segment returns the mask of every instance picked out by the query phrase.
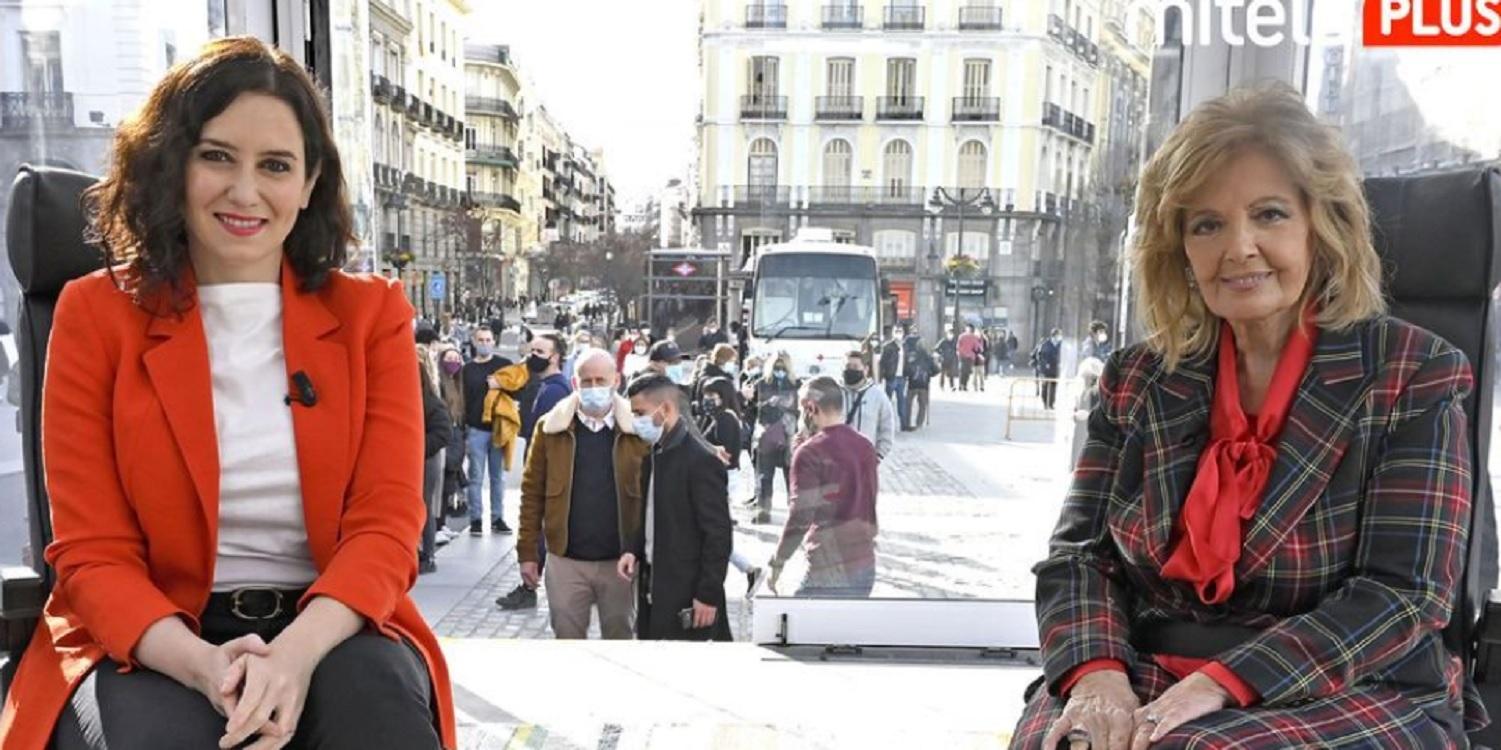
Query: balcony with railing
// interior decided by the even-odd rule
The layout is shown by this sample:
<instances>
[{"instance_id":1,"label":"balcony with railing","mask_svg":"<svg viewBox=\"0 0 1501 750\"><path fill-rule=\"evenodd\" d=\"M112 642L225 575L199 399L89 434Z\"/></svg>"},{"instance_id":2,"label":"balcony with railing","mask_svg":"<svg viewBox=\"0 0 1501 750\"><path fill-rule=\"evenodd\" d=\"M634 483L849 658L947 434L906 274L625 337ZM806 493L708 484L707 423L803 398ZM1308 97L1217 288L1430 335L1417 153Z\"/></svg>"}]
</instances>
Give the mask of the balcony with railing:
<instances>
[{"instance_id":1,"label":"balcony with railing","mask_svg":"<svg viewBox=\"0 0 1501 750\"><path fill-rule=\"evenodd\" d=\"M1000 105L1001 101L999 97L954 97L952 105L952 120L956 122L997 122L1000 118Z\"/></svg>"},{"instance_id":2,"label":"balcony with railing","mask_svg":"<svg viewBox=\"0 0 1501 750\"><path fill-rule=\"evenodd\" d=\"M480 206L520 212L521 204L515 197L508 193L492 192L479 192L471 191L468 196L474 204Z\"/></svg>"},{"instance_id":3,"label":"balcony with railing","mask_svg":"<svg viewBox=\"0 0 1501 750\"><path fill-rule=\"evenodd\" d=\"M817 96L815 102L815 119L825 121L859 121L863 119L863 96Z\"/></svg>"},{"instance_id":4,"label":"balcony with railing","mask_svg":"<svg viewBox=\"0 0 1501 750\"><path fill-rule=\"evenodd\" d=\"M1003 26L1002 19L1002 11L1001 7L977 6L968 6L959 8L959 19L958 26L960 30L969 31L1001 30Z\"/></svg>"},{"instance_id":5,"label":"balcony with railing","mask_svg":"<svg viewBox=\"0 0 1501 750\"><path fill-rule=\"evenodd\" d=\"M837 185L811 186L808 190L809 204L813 206L924 206L925 188L898 184L883 186L859 186Z\"/></svg>"},{"instance_id":6,"label":"balcony with railing","mask_svg":"<svg viewBox=\"0 0 1501 750\"><path fill-rule=\"evenodd\" d=\"M404 110L406 106L406 90L402 85L392 83L388 103L391 107L399 112Z\"/></svg>"},{"instance_id":7,"label":"balcony with railing","mask_svg":"<svg viewBox=\"0 0 1501 750\"><path fill-rule=\"evenodd\" d=\"M748 94L741 97L741 118L748 120L785 120L787 116L787 97L758 94Z\"/></svg>"},{"instance_id":8,"label":"balcony with railing","mask_svg":"<svg viewBox=\"0 0 1501 750\"><path fill-rule=\"evenodd\" d=\"M475 96L465 96L465 102L466 110L471 113L496 115L513 121L519 119L517 112L507 100L499 98Z\"/></svg>"},{"instance_id":9,"label":"balcony with railing","mask_svg":"<svg viewBox=\"0 0 1501 750\"><path fill-rule=\"evenodd\" d=\"M1098 65L1100 61L1100 55L1098 45L1088 39L1086 35L1069 25L1064 18L1055 14L1049 14L1048 21L1048 35L1058 41L1078 58L1092 65Z\"/></svg>"},{"instance_id":10,"label":"balcony with railing","mask_svg":"<svg viewBox=\"0 0 1501 750\"><path fill-rule=\"evenodd\" d=\"M1082 117L1063 109L1059 105L1045 102L1043 106L1042 125L1052 128L1060 132L1088 143L1093 144L1095 135L1095 125L1087 121Z\"/></svg>"},{"instance_id":11,"label":"balcony with railing","mask_svg":"<svg viewBox=\"0 0 1501 750\"><path fill-rule=\"evenodd\" d=\"M854 5L838 4L822 6L822 28L826 30L857 30L863 28L864 23L862 7Z\"/></svg>"},{"instance_id":12,"label":"balcony with railing","mask_svg":"<svg viewBox=\"0 0 1501 750\"><path fill-rule=\"evenodd\" d=\"M926 8L920 6L904 5L886 5L882 27L886 30L897 30L920 31L925 28L925 14Z\"/></svg>"},{"instance_id":13,"label":"balcony with railing","mask_svg":"<svg viewBox=\"0 0 1501 750\"><path fill-rule=\"evenodd\" d=\"M735 205L764 206L784 206L788 204L790 199L790 187L785 185L736 185L733 191Z\"/></svg>"},{"instance_id":14,"label":"balcony with railing","mask_svg":"<svg viewBox=\"0 0 1501 750\"><path fill-rule=\"evenodd\" d=\"M0 130L25 130L45 128L65 128L74 126L74 109L73 94L69 92L0 92Z\"/></svg>"},{"instance_id":15,"label":"balcony with railing","mask_svg":"<svg viewBox=\"0 0 1501 750\"><path fill-rule=\"evenodd\" d=\"M746 6L745 23L745 28L773 28L782 29L787 27L787 5L779 3L753 3Z\"/></svg>"},{"instance_id":16,"label":"balcony with railing","mask_svg":"<svg viewBox=\"0 0 1501 750\"><path fill-rule=\"evenodd\" d=\"M372 73L371 76L373 98L378 103L384 103L390 100L391 93L391 87L389 81L386 76L378 73Z\"/></svg>"},{"instance_id":17,"label":"balcony with railing","mask_svg":"<svg viewBox=\"0 0 1501 750\"><path fill-rule=\"evenodd\" d=\"M924 97L918 96L878 96L877 120L920 121L924 116Z\"/></svg>"},{"instance_id":18,"label":"balcony with railing","mask_svg":"<svg viewBox=\"0 0 1501 750\"><path fill-rule=\"evenodd\" d=\"M505 145L478 144L466 151L466 160L471 162L514 169L518 167L519 163L513 151Z\"/></svg>"},{"instance_id":19,"label":"balcony with railing","mask_svg":"<svg viewBox=\"0 0 1501 750\"><path fill-rule=\"evenodd\" d=\"M407 115L414 119L420 119L422 115L424 105L417 93L413 92L407 98Z\"/></svg>"}]
</instances>

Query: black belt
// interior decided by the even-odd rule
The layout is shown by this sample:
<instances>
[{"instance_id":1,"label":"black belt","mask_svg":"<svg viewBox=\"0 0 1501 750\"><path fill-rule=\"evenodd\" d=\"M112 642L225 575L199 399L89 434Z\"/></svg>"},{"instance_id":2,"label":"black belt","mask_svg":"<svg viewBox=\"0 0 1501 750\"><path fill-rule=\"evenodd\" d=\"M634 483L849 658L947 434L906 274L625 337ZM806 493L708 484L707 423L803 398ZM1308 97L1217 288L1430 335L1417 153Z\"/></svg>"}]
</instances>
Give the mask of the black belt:
<instances>
[{"instance_id":1,"label":"black belt","mask_svg":"<svg viewBox=\"0 0 1501 750\"><path fill-rule=\"evenodd\" d=\"M1145 654L1160 654L1201 659L1210 659L1235 648L1260 635L1261 629L1240 625L1219 623L1211 624L1169 621L1154 621L1133 626L1131 639L1133 647L1139 652Z\"/></svg>"},{"instance_id":2,"label":"black belt","mask_svg":"<svg viewBox=\"0 0 1501 750\"><path fill-rule=\"evenodd\" d=\"M308 589L282 589L267 587L246 587L231 591L212 593L204 609L204 616L222 616L252 622L295 618L297 604Z\"/></svg>"}]
</instances>

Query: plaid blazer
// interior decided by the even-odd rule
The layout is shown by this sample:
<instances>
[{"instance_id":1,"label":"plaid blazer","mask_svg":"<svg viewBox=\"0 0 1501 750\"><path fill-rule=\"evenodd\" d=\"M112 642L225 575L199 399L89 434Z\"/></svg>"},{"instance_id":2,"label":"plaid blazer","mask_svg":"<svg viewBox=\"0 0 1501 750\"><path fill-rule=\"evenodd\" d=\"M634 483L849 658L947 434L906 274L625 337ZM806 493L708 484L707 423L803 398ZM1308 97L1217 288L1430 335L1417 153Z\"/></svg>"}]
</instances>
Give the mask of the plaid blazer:
<instances>
[{"instance_id":1,"label":"plaid blazer","mask_svg":"<svg viewBox=\"0 0 1501 750\"><path fill-rule=\"evenodd\" d=\"M1047 559L1037 565L1037 607L1047 686L1056 695L1060 680L1074 667L1095 658L1111 658L1135 665L1132 631L1166 619L1232 623L1262 628L1261 635L1217 657L1262 696L1262 706L1283 706L1332 695L1356 683L1385 683L1424 708L1462 711L1463 671L1440 637L1460 590L1471 500L1471 460L1463 402L1473 383L1464 354L1433 334L1395 318L1380 317L1342 331L1323 330L1277 443L1277 458L1256 515L1246 520L1233 597L1221 606L1204 605L1188 584L1160 577L1174 540L1175 524L1207 439L1217 357L1211 354L1168 373L1159 357L1140 345L1112 354L1099 386L1100 396Z\"/></svg>"}]
</instances>

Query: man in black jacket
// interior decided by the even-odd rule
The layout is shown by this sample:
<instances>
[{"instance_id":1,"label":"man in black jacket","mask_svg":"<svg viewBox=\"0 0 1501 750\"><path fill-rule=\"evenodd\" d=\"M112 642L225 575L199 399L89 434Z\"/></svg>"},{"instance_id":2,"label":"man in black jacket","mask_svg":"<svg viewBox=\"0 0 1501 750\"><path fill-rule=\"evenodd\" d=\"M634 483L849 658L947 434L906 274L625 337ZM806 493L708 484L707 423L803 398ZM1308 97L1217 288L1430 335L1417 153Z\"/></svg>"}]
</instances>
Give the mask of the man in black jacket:
<instances>
[{"instance_id":1,"label":"man in black jacket","mask_svg":"<svg viewBox=\"0 0 1501 750\"><path fill-rule=\"evenodd\" d=\"M639 570L637 636L644 640L732 640L725 607L724 582L732 544L725 464L689 424L687 399L672 380L659 374L640 376L627 389L637 435L654 445L641 473L644 490L643 517L631 545L618 562L617 573L630 581Z\"/></svg>"}]
</instances>

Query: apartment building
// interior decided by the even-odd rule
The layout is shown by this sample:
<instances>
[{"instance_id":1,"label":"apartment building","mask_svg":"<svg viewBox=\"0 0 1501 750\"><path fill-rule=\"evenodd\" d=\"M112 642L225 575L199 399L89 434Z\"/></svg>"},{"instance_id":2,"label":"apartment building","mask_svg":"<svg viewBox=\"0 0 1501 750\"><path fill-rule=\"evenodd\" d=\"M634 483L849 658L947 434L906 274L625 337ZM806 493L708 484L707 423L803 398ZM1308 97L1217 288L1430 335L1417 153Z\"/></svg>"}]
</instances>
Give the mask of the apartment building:
<instances>
[{"instance_id":1,"label":"apartment building","mask_svg":"<svg viewBox=\"0 0 1501 750\"><path fill-rule=\"evenodd\" d=\"M875 246L901 318L913 320L930 339L953 320L956 294L962 320L1014 328L1024 340L1062 321L1066 264L1086 233L1064 231L1065 226L1099 219L1090 197L1105 135L1100 122L1113 103L1107 55L1101 46L1106 8L1136 28L1130 6L1093 0L1022 1L945 0L702 0L701 61L702 102L695 216L703 245L734 251L743 265L760 245L792 237L801 226L831 227L839 239ZM950 260L960 253L978 262L980 282L950 283ZM1140 45L1140 36L1126 36L1126 45ZM1144 47L1132 62L1144 61Z\"/></svg>"},{"instance_id":2,"label":"apartment building","mask_svg":"<svg viewBox=\"0 0 1501 750\"><path fill-rule=\"evenodd\" d=\"M382 272L398 274L406 284L409 298L421 314L432 315L452 308L459 300L462 252L466 244L466 216L463 203L465 133L461 28L470 8L465 0L371 0L371 87L376 109L371 118L377 203L375 235L378 239ZM445 281L433 284L439 274Z\"/></svg>"}]
</instances>

